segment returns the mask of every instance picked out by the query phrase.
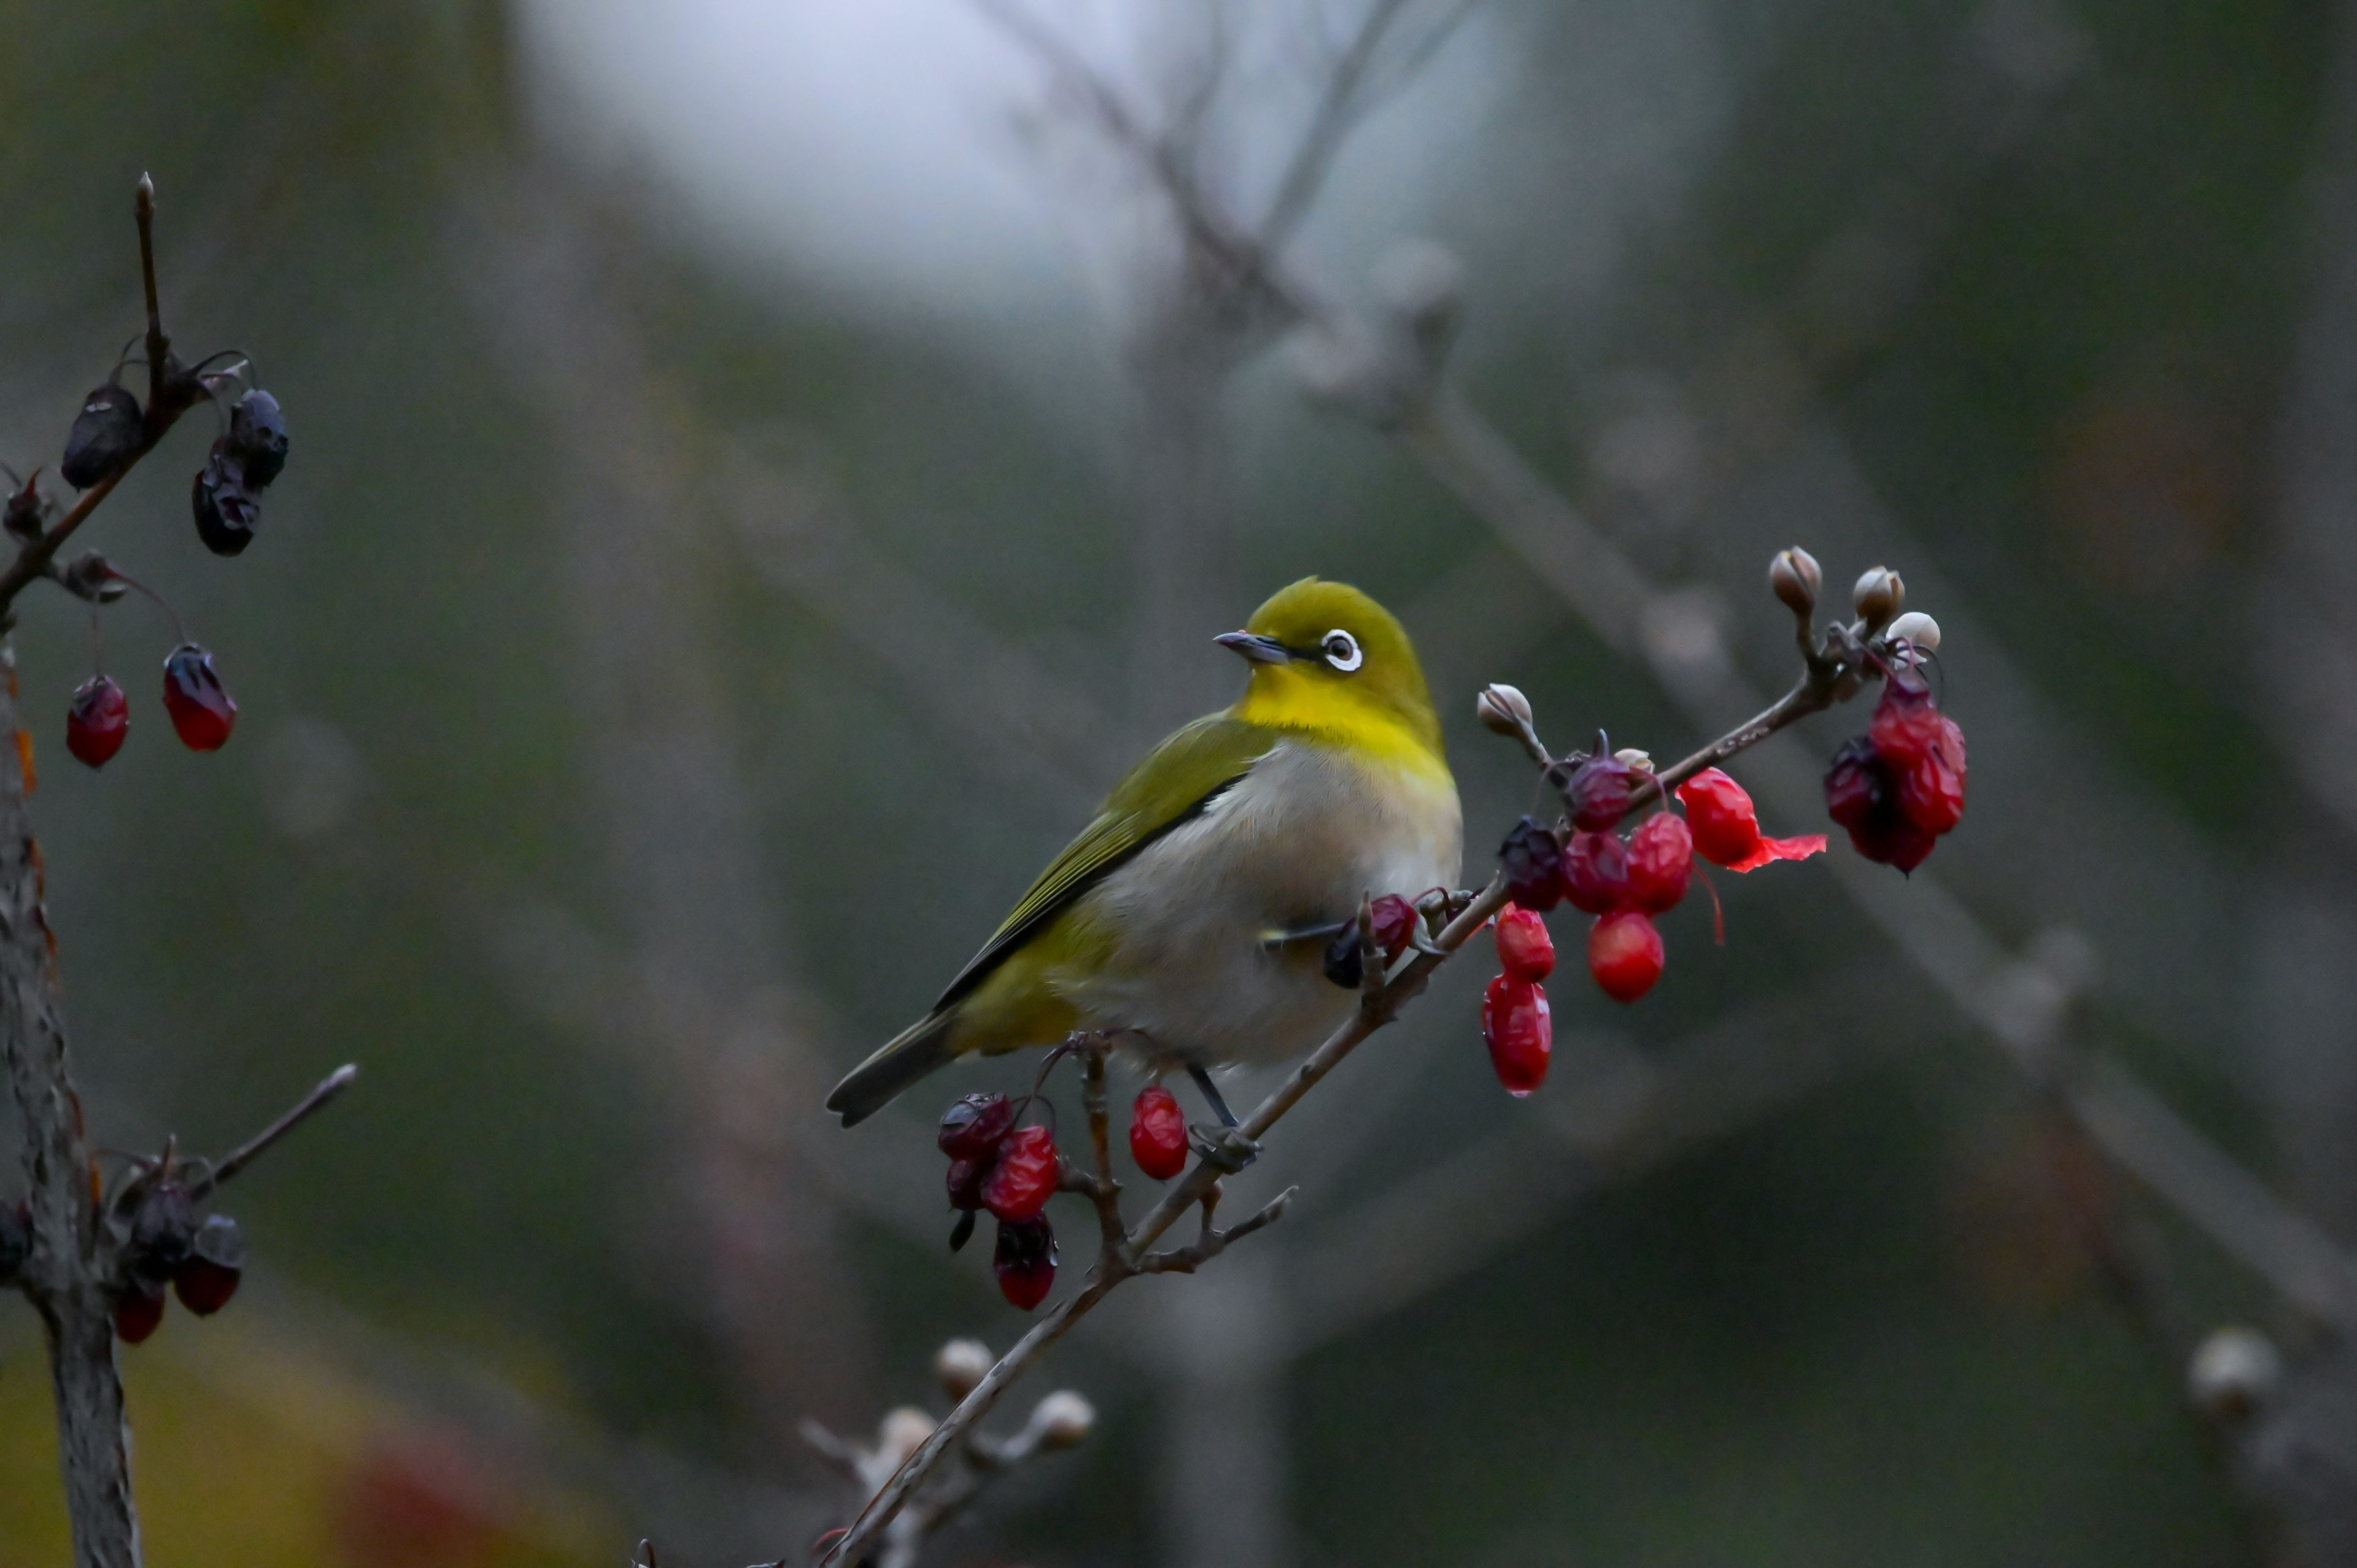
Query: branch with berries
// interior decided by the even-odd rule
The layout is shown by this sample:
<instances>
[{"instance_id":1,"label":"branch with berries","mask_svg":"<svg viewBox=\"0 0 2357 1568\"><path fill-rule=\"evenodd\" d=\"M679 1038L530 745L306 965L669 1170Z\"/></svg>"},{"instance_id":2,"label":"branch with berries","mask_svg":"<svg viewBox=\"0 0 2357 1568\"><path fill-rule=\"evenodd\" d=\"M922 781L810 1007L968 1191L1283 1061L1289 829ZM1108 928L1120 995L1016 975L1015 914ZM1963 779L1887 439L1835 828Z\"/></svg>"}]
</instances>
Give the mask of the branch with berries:
<instances>
[{"instance_id":1,"label":"branch with berries","mask_svg":"<svg viewBox=\"0 0 2357 1568\"><path fill-rule=\"evenodd\" d=\"M1657 770L1642 752L1615 751L1600 735L1593 750L1556 756L1540 739L1528 701L1512 686L1490 685L1476 699L1483 725L1517 741L1564 801L1564 818L1550 826L1524 818L1504 840L1498 870L1480 891L1372 896L1329 940L1326 977L1359 993L1358 1010L1240 1122L1189 1129L1174 1097L1156 1081L1135 1096L1127 1135L1133 1162L1146 1177L1173 1183L1141 1219L1127 1219L1113 1164L1107 1070L1113 1037L1077 1032L1052 1052L1028 1095L970 1094L951 1106L938 1129L959 1249L986 1210L997 1224L992 1267L1009 1304L1033 1311L1052 1293L1060 1258L1046 1206L1060 1192L1086 1198L1098 1225L1096 1258L1082 1287L1052 1306L880 1484L853 1523L813 1547L813 1560L842 1568L874 1562L896 1518L927 1489L1011 1384L1110 1293L1138 1275L1194 1272L1283 1215L1297 1191L1290 1187L1231 1228L1216 1224L1224 1179L1254 1160L1274 1126L1353 1050L1394 1019L1479 930L1493 928L1502 972L1485 995L1480 1019L1493 1069L1509 1093L1524 1098L1543 1084L1553 1037L1544 984L1555 960L1543 913L1566 902L1597 917L1587 940L1590 972L1606 993L1626 1003L1649 991L1662 972L1663 949L1652 918L1683 899L1695 854L1737 873L1822 852L1823 835L1775 840L1762 834L1748 793L1717 766L1805 716L1848 700L1876 679L1885 687L1870 730L1843 751L1827 780L1828 808L1866 854L1910 867L1961 815L1964 772L1962 734L1938 711L1918 669L1938 643L1930 617L1903 615L1900 576L1878 566L1858 580L1855 619L1815 626L1821 571L1803 550L1778 555L1770 586L1794 614L1802 670L1791 692L1763 712L1675 765ZM1037 1112L1047 1079L1068 1058L1078 1063L1088 1145L1084 1163L1067 1158ZM1192 1211L1200 1227L1193 1243L1157 1251L1155 1244ZM1868 811L1858 811L1851 774L1869 772ZM1644 818L1625 840L1620 824Z\"/></svg>"},{"instance_id":2,"label":"branch with berries","mask_svg":"<svg viewBox=\"0 0 2357 1568\"><path fill-rule=\"evenodd\" d=\"M192 508L199 538L219 555L237 555L252 542L263 492L285 467L288 440L276 401L253 382L251 359L231 350L185 364L162 325L155 259L153 185L143 177L135 200L145 301L145 404L123 381L130 346L74 418L57 473L80 497L62 507L42 492L39 471L14 485L0 521L18 549L0 575L0 729L15 736L16 768L0 767L0 1038L21 1133L25 1197L0 1208L0 1283L20 1292L44 1321L53 1376L61 1465L78 1568L137 1568L140 1552L116 1343L140 1344L158 1329L172 1294L199 1317L220 1311L236 1293L245 1263L245 1241L235 1221L216 1206L221 1187L347 1090L356 1070L343 1066L247 1144L216 1161L184 1155L171 1141L155 1156L118 1156L111 1176L89 1138L81 1098L70 1076L54 934L43 908L43 870L27 809L35 785L32 741L21 725L12 628L17 596L38 580L50 582L90 606L94 635L102 609L135 589L171 616L178 643L165 664L164 703L177 734L191 750L212 752L227 742L237 713L203 648L188 639L166 601L91 551L59 565L59 550L182 417L201 406L214 409L221 430L193 483ZM70 699L66 739L70 754L95 769L117 754L129 730L129 700L101 668Z\"/></svg>"}]
</instances>

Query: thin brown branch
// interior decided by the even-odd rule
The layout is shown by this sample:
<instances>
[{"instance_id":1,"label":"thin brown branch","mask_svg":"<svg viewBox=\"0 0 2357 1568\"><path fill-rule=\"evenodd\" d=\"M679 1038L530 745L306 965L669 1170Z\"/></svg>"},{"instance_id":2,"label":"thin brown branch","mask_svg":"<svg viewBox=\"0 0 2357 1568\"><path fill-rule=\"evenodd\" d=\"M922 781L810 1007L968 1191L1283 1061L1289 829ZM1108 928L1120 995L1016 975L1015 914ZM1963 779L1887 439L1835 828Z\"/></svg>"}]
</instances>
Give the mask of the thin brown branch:
<instances>
[{"instance_id":1,"label":"thin brown branch","mask_svg":"<svg viewBox=\"0 0 2357 1568\"><path fill-rule=\"evenodd\" d=\"M1355 34L1334 65L1316 109L1285 171L1259 231L1259 243L1272 252L1281 250L1295 227L1316 199L1344 139L1359 116L1361 90L1383 38L1411 0L1373 0Z\"/></svg>"},{"instance_id":2,"label":"thin brown branch","mask_svg":"<svg viewBox=\"0 0 2357 1568\"><path fill-rule=\"evenodd\" d=\"M236 1176L262 1155L343 1093L357 1078L357 1065L346 1063L326 1078L295 1105L253 1138L216 1164L208 1176L190 1185L190 1198L200 1199Z\"/></svg>"}]
</instances>

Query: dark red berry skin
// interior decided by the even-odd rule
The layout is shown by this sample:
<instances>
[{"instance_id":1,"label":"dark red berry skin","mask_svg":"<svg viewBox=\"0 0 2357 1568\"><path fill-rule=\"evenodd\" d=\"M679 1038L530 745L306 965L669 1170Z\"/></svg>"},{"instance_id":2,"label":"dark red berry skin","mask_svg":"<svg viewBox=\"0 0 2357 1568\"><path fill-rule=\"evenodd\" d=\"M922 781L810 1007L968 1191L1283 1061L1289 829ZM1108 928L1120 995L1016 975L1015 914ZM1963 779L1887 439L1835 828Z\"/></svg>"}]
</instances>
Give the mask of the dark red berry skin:
<instances>
[{"instance_id":1,"label":"dark red berry skin","mask_svg":"<svg viewBox=\"0 0 2357 1568\"><path fill-rule=\"evenodd\" d=\"M67 731L67 747L72 756L92 768L101 768L119 751L127 736L129 711L128 699L119 685L104 675L95 675L74 692L70 703Z\"/></svg>"},{"instance_id":2,"label":"dark red berry skin","mask_svg":"<svg viewBox=\"0 0 2357 1568\"><path fill-rule=\"evenodd\" d=\"M999 1223L993 1263L1003 1295L1014 1307L1028 1312L1037 1307L1052 1289L1058 1259L1052 1230L1045 1218Z\"/></svg>"},{"instance_id":3,"label":"dark red berry skin","mask_svg":"<svg viewBox=\"0 0 2357 1568\"><path fill-rule=\"evenodd\" d=\"M1549 1064L1552 1038L1551 1013L1543 985L1508 973L1494 977L1486 990L1481 1009L1482 1033L1498 1081L1515 1098L1525 1097L1542 1086Z\"/></svg>"},{"instance_id":4,"label":"dark red berry skin","mask_svg":"<svg viewBox=\"0 0 2357 1568\"><path fill-rule=\"evenodd\" d=\"M1872 734L1855 736L1837 752L1824 779L1828 814L1846 830L1860 856L1910 872L1929 856L1937 837L1911 820L1902 806L1901 789Z\"/></svg>"},{"instance_id":5,"label":"dark red berry skin","mask_svg":"<svg viewBox=\"0 0 2357 1568\"><path fill-rule=\"evenodd\" d=\"M1894 674L1888 679L1867 732L1879 754L1896 773L1904 773L1938 744L1940 716L1928 684L1910 675Z\"/></svg>"},{"instance_id":6,"label":"dark red berry skin","mask_svg":"<svg viewBox=\"0 0 2357 1568\"><path fill-rule=\"evenodd\" d=\"M240 554L253 541L261 508L236 457L225 452L223 442L216 441L209 459L192 481L191 509L199 540L213 553L226 557Z\"/></svg>"},{"instance_id":7,"label":"dark red berry skin","mask_svg":"<svg viewBox=\"0 0 2357 1568\"><path fill-rule=\"evenodd\" d=\"M1606 831L1576 832L1564 855L1562 881L1566 901L1584 913L1603 914L1626 906L1630 897L1627 846L1616 832Z\"/></svg>"},{"instance_id":8,"label":"dark red berry skin","mask_svg":"<svg viewBox=\"0 0 2357 1568\"><path fill-rule=\"evenodd\" d=\"M1651 914L1665 911L1680 903L1689 886L1695 845L1688 824L1674 813L1664 811L1649 818L1631 837L1627 854L1627 878L1630 905Z\"/></svg>"},{"instance_id":9,"label":"dark red berry skin","mask_svg":"<svg viewBox=\"0 0 2357 1568\"><path fill-rule=\"evenodd\" d=\"M1588 945L1588 963L1592 978L1607 995L1623 1004L1634 1002L1652 989L1664 967L1664 950L1658 932L1649 916L1640 911L1628 910L1602 917L1591 929Z\"/></svg>"},{"instance_id":10,"label":"dark red berry skin","mask_svg":"<svg viewBox=\"0 0 2357 1568\"><path fill-rule=\"evenodd\" d=\"M1002 1221L1026 1220L1038 1217L1058 1187L1060 1163L1051 1134L1043 1127L1032 1126L1015 1129L1001 1142L997 1158L982 1186L983 1205Z\"/></svg>"},{"instance_id":11,"label":"dark red berry skin","mask_svg":"<svg viewBox=\"0 0 2357 1568\"><path fill-rule=\"evenodd\" d=\"M1554 832L1525 815L1510 833L1500 850L1500 867L1511 900L1523 908L1543 912L1554 908L1564 898L1563 849Z\"/></svg>"},{"instance_id":12,"label":"dark red berry skin","mask_svg":"<svg viewBox=\"0 0 2357 1568\"><path fill-rule=\"evenodd\" d=\"M198 1316L208 1316L224 1307L237 1292L242 1270L194 1256L174 1276L174 1289L183 1305Z\"/></svg>"},{"instance_id":13,"label":"dark red berry skin","mask_svg":"<svg viewBox=\"0 0 2357 1568\"><path fill-rule=\"evenodd\" d=\"M165 1312L166 1299L159 1288L152 1293L141 1286L135 1285L119 1294L113 1312L116 1335L126 1344L136 1345L150 1337L160 1325Z\"/></svg>"},{"instance_id":14,"label":"dark red berry skin","mask_svg":"<svg viewBox=\"0 0 2357 1568\"><path fill-rule=\"evenodd\" d=\"M58 472L77 489L87 489L119 471L136 453L144 437L144 419L136 398L128 389L111 381L91 392L73 423Z\"/></svg>"},{"instance_id":15,"label":"dark red berry skin","mask_svg":"<svg viewBox=\"0 0 2357 1568\"><path fill-rule=\"evenodd\" d=\"M210 653L199 645L188 642L176 650L167 661L164 699L178 736L191 750L209 751L220 748L231 736L237 710L214 671Z\"/></svg>"},{"instance_id":16,"label":"dark red berry skin","mask_svg":"<svg viewBox=\"0 0 2357 1568\"><path fill-rule=\"evenodd\" d=\"M943 1113L937 1134L938 1147L953 1160L986 1160L1013 1124L1017 1112L1003 1095L977 1093L963 1097Z\"/></svg>"},{"instance_id":17,"label":"dark red berry skin","mask_svg":"<svg viewBox=\"0 0 2357 1568\"><path fill-rule=\"evenodd\" d=\"M954 1210L971 1211L984 1207L983 1187L991 1168L989 1160L953 1159L948 1166L945 1185L950 1206Z\"/></svg>"},{"instance_id":18,"label":"dark red berry skin","mask_svg":"<svg viewBox=\"0 0 2357 1568\"><path fill-rule=\"evenodd\" d=\"M1407 899L1396 894L1387 894L1373 900L1371 907L1372 930L1375 942L1388 962L1395 960L1407 946L1412 933L1420 918L1414 905Z\"/></svg>"},{"instance_id":19,"label":"dark red berry skin","mask_svg":"<svg viewBox=\"0 0 2357 1568\"><path fill-rule=\"evenodd\" d=\"M1511 905L1496 918L1495 943L1501 965L1508 976L1529 982L1544 981L1553 971L1556 958L1551 936L1543 918L1534 912Z\"/></svg>"},{"instance_id":20,"label":"dark red berry skin","mask_svg":"<svg viewBox=\"0 0 2357 1568\"><path fill-rule=\"evenodd\" d=\"M1129 1134L1130 1147L1134 1161L1145 1175L1158 1181L1168 1181L1184 1170L1188 1156L1188 1137L1183 1113L1174 1095L1157 1084L1143 1089L1134 1102Z\"/></svg>"},{"instance_id":21,"label":"dark red berry skin","mask_svg":"<svg viewBox=\"0 0 2357 1568\"><path fill-rule=\"evenodd\" d=\"M1586 831L1605 831L1616 827L1628 811L1636 789L1642 777L1635 768L1611 756L1588 757L1573 768L1563 789L1575 828Z\"/></svg>"}]
</instances>

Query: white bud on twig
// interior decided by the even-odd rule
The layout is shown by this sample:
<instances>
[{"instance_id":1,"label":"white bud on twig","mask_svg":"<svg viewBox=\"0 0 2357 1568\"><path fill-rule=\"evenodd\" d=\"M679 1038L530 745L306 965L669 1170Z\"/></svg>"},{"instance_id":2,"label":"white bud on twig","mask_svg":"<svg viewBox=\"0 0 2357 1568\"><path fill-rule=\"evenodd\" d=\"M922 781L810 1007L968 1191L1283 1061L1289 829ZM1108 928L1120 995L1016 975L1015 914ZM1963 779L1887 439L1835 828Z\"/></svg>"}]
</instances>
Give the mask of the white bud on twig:
<instances>
[{"instance_id":1,"label":"white bud on twig","mask_svg":"<svg viewBox=\"0 0 2357 1568\"><path fill-rule=\"evenodd\" d=\"M1620 749L1614 753L1615 760L1641 772L1652 772L1653 764L1649 753L1641 748L1627 747Z\"/></svg>"},{"instance_id":2,"label":"white bud on twig","mask_svg":"<svg viewBox=\"0 0 2357 1568\"><path fill-rule=\"evenodd\" d=\"M1526 696L1516 687L1502 683L1491 683L1477 695L1477 715L1485 727L1503 736L1517 736L1533 723L1533 709Z\"/></svg>"},{"instance_id":3,"label":"white bud on twig","mask_svg":"<svg viewBox=\"0 0 2357 1568\"><path fill-rule=\"evenodd\" d=\"M932 1416L919 1408L905 1406L888 1412L879 1426L877 1454L895 1468L905 1462L932 1434L938 1423Z\"/></svg>"},{"instance_id":4,"label":"white bud on twig","mask_svg":"<svg viewBox=\"0 0 2357 1568\"><path fill-rule=\"evenodd\" d=\"M1870 568L1858 578L1853 591L1854 608L1870 631L1878 629L1900 613L1904 602L1904 587L1899 573L1879 565Z\"/></svg>"},{"instance_id":5,"label":"white bud on twig","mask_svg":"<svg viewBox=\"0 0 2357 1568\"><path fill-rule=\"evenodd\" d=\"M1091 1435L1096 1417L1092 1405L1081 1394L1071 1390L1060 1390L1046 1395L1034 1409L1028 1423L1036 1433L1040 1448L1061 1449L1076 1445Z\"/></svg>"},{"instance_id":6,"label":"white bud on twig","mask_svg":"<svg viewBox=\"0 0 2357 1568\"><path fill-rule=\"evenodd\" d=\"M961 1338L946 1342L937 1353L933 1369L946 1393L954 1401L962 1401L979 1385L995 1362L987 1347L977 1339Z\"/></svg>"},{"instance_id":7,"label":"white bud on twig","mask_svg":"<svg viewBox=\"0 0 2357 1568\"><path fill-rule=\"evenodd\" d=\"M1890 623L1885 634L1887 639L1893 641L1904 640L1918 651L1927 653L1934 651L1940 647L1941 630L1935 619L1924 612L1912 611L1900 616Z\"/></svg>"},{"instance_id":8,"label":"white bud on twig","mask_svg":"<svg viewBox=\"0 0 2357 1568\"><path fill-rule=\"evenodd\" d=\"M2187 1390L2190 1402L2206 1416L2223 1422L2238 1422L2248 1417L2269 1397L2280 1381L2283 1369L2281 1356L2266 1335L2246 1326L2227 1326L2212 1332L2196 1349L2189 1366Z\"/></svg>"}]
</instances>

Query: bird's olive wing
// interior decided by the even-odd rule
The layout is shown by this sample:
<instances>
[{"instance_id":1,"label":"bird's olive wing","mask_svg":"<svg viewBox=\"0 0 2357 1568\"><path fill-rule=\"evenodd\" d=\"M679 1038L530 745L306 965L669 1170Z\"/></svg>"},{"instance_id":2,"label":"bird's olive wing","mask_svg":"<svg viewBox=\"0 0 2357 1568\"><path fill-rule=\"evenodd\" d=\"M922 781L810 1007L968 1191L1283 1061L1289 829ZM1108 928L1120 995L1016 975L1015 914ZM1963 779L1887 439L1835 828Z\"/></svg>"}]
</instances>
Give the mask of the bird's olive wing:
<instances>
[{"instance_id":1,"label":"bird's olive wing","mask_svg":"<svg viewBox=\"0 0 2357 1568\"><path fill-rule=\"evenodd\" d=\"M962 998L1092 886L1166 832L1200 814L1275 746L1278 736L1264 726L1216 714L1195 722L1168 736L1116 785L1094 819L1038 878L983 950L957 974L936 1004L936 1012Z\"/></svg>"}]
</instances>

